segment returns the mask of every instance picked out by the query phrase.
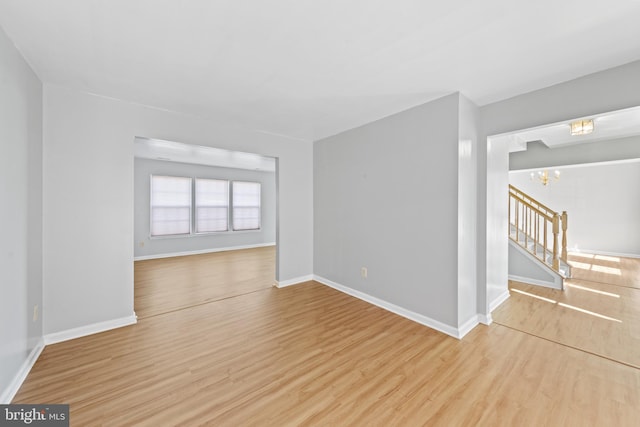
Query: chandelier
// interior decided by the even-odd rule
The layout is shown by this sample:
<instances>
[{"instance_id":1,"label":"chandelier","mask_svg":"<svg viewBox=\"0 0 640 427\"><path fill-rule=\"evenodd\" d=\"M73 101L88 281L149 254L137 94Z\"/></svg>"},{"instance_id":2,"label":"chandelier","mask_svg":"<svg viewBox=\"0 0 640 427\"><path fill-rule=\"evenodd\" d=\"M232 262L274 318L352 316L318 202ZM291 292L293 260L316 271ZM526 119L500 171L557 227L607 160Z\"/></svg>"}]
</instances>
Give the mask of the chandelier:
<instances>
[{"instance_id":1,"label":"chandelier","mask_svg":"<svg viewBox=\"0 0 640 427\"><path fill-rule=\"evenodd\" d=\"M530 177L532 181L538 180L543 186L547 186L551 181L552 176L555 180L559 180L560 176L560 170L555 170L551 176L548 170L543 170L536 172L531 172Z\"/></svg>"}]
</instances>

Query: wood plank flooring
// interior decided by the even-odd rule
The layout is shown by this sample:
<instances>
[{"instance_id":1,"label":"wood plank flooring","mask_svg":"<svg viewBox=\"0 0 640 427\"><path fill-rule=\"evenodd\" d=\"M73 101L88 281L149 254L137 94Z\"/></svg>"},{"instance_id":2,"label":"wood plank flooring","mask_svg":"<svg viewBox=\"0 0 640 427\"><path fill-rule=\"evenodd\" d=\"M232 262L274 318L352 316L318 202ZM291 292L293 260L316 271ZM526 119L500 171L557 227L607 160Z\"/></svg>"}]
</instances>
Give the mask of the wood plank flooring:
<instances>
[{"instance_id":1,"label":"wood plank flooring","mask_svg":"<svg viewBox=\"0 0 640 427\"><path fill-rule=\"evenodd\" d=\"M572 278L576 279L602 283L610 285L615 285L635 288L640 289L640 259L601 255L574 253L569 253L568 257L568 261L572 268Z\"/></svg>"},{"instance_id":2,"label":"wood plank flooring","mask_svg":"<svg viewBox=\"0 0 640 427\"><path fill-rule=\"evenodd\" d=\"M564 291L557 290L515 282L510 282L511 297L491 314L495 322L527 333L640 368L640 259L624 258L596 255L573 255L568 262L574 264L572 272L574 278L566 281Z\"/></svg>"},{"instance_id":3,"label":"wood plank flooring","mask_svg":"<svg viewBox=\"0 0 640 427\"><path fill-rule=\"evenodd\" d=\"M275 279L275 263L276 251L275 246L241 250L227 251L187 256L139 261L134 262L134 309L139 319L179 309L260 290L273 286Z\"/></svg>"},{"instance_id":4,"label":"wood plank flooring","mask_svg":"<svg viewBox=\"0 0 640 427\"><path fill-rule=\"evenodd\" d=\"M46 347L13 402L70 403L72 426L317 426L601 426L636 426L640 409L640 370L617 362L498 324L477 327L462 340L457 340L315 282L280 289L270 288L143 318L134 325Z\"/></svg>"}]
</instances>

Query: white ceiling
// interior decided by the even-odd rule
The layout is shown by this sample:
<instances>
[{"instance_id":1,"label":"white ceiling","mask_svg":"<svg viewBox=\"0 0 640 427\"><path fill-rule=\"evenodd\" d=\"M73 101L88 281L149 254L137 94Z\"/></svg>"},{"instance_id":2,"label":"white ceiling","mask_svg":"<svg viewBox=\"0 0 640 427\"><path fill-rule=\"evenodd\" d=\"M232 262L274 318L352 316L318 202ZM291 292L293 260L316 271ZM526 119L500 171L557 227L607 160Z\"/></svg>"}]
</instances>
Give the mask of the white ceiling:
<instances>
[{"instance_id":1,"label":"white ceiling","mask_svg":"<svg viewBox=\"0 0 640 427\"><path fill-rule=\"evenodd\" d=\"M275 172L276 166L276 162L274 158L263 156L257 154L240 152L216 148L193 145L170 141L137 137L134 139L134 156L139 158L214 166L273 172Z\"/></svg>"},{"instance_id":2,"label":"white ceiling","mask_svg":"<svg viewBox=\"0 0 640 427\"><path fill-rule=\"evenodd\" d=\"M640 0L547 0L525 1L501 0L266 0L0 0L0 24L44 82L194 115L255 130L308 140L323 138L458 90L481 105L640 59Z\"/></svg>"},{"instance_id":3,"label":"white ceiling","mask_svg":"<svg viewBox=\"0 0 640 427\"><path fill-rule=\"evenodd\" d=\"M540 141L550 148L607 140L622 138L631 136L640 135L640 107L636 107L577 119L592 119L594 123L594 129L592 133L586 135L572 136L570 132L570 121L524 130L503 136L509 140L510 152L527 150L527 142Z\"/></svg>"}]
</instances>

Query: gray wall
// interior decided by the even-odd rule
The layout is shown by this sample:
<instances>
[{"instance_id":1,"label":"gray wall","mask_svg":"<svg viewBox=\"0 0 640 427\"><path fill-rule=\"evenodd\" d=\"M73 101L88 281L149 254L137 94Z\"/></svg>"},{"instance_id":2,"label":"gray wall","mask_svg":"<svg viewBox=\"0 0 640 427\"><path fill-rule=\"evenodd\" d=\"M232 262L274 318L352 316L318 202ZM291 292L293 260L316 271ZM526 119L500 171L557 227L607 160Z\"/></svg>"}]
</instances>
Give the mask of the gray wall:
<instances>
[{"instance_id":1,"label":"gray wall","mask_svg":"<svg viewBox=\"0 0 640 427\"><path fill-rule=\"evenodd\" d=\"M54 333L99 322L128 318L133 314L134 202L134 137L139 136L260 154L278 158L279 237L277 272L279 281L297 279L312 274L313 207L312 192L312 143L254 131L245 131L204 119L100 97L45 83L44 92L44 267L45 334Z\"/></svg>"},{"instance_id":2,"label":"gray wall","mask_svg":"<svg viewBox=\"0 0 640 427\"><path fill-rule=\"evenodd\" d=\"M561 173L560 179L544 186L537 181L532 181L528 170L509 172L510 183L556 211L568 211L568 247L570 251L582 251L640 257L640 159L612 162L556 167Z\"/></svg>"},{"instance_id":3,"label":"gray wall","mask_svg":"<svg viewBox=\"0 0 640 427\"><path fill-rule=\"evenodd\" d=\"M275 243L276 235L276 188L274 172L267 172L189 164L155 160L135 158L134 165L134 203L135 217L134 230L135 241L134 256L140 257L153 255L179 253L221 248L227 248ZM163 175L232 180L261 182L261 231L249 231L202 234L184 237L150 238L150 175Z\"/></svg>"},{"instance_id":4,"label":"gray wall","mask_svg":"<svg viewBox=\"0 0 640 427\"><path fill-rule=\"evenodd\" d=\"M492 174L505 176L492 182L502 182L507 180L508 168L508 156L502 172L487 166L502 160L494 162L492 148L487 142L487 136L495 135L622 109L634 107L640 105L640 85L637 80L640 73L640 60L625 65L589 75L580 78L484 106L480 110L483 137L480 138L478 179L479 183L478 202L478 222L479 226L478 243L478 301L480 313L488 313L491 302L507 289L507 284L488 293L485 284L492 271L506 271L507 266L501 256L494 256L507 251L506 228L500 229L502 221L487 222L487 217L495 210L506 217L506 210L502 212L500 206L494 206L494 202L506 206L506 187L492 185L487 177ZM504 191L505 197L502 201L489 199L492 194L498 194ZM502 150L496 150L495 155L503 158Z\"/></svg>"},{"instance_id":5,"label":"gray wall","mask_svg":"<svg viewBox=\"0 0 640 427\"><path fill-rule=\"evenodd\" d=\"M508 267L509 275L527 279L539 282L544 282L549 287L561 288L561 283L555 284L555 276L539 262L531 258L531 255L523 253L524 249L519 250L514 242L509 242L508 255Z\"/></svg>"},{"instance_id":6,"label":"gray wall","mask_svg":"<svg viewBox=\"0 0 640 427\"><path fill-rule=\"evenodd\" d=\"M314 143L314 273L342 285L386 301L454 327L458 326L457 310L458 208L458 94L454 94ZM368 267L368 279L360 278L360 267Z\"/></svg>"},{"instance_id":7,"label":"gray wall","mask_svg":"<svg viewBox=\"0 0 640 427\"><path fill-rule=\"evenodd\" d=\"M509 154L509 169L514 170L590 163L640 158L640 136L633 136L624 138L580 144L551 149L539 141L529 143L526 151L514 152Z\"/></svg>"},{"instance_id":8,"label":"gray wall","mask_svg":"<svg viewBox=\"0 0 640 427\"><path fill-rule=\"evenodd\" d=\"M32 320L34 304L42 310L42 84L0 28L0 342L0 403L5 403L8 398L8 387L31 351L42 338L42 318L41 313L36 321Z\"/></svg>"}]
</instances>

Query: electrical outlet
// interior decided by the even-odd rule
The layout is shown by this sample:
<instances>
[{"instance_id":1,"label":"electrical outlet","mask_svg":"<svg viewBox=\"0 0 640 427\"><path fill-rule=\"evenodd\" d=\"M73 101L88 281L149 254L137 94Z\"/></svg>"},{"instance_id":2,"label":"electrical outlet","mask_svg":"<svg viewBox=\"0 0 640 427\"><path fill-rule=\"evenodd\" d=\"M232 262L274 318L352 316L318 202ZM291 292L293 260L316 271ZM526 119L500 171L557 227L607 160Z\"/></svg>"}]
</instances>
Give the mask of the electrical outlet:
<instances>
[{"instance_id":1,"label":"electrical outlet","mask_svg":"<svg viewBox=\"0 0 640 427\"><path fill-rule=\"evenodd\" d=\"M365 267L361 267L361 277L365 279L367 278L368 274L368 269Z\"/></svg>"},{"instance_id":2,"label":"electrical outlet","mask_svg":"<svg viewBox=\"0 0 640 427\"><path fill-rule=\"evenodd\" d=\"M38 306L39 305L35 304L33 310L33 322L35 322L37 321L39 316L38 310Z\"/></svg>"}]
</instances>

